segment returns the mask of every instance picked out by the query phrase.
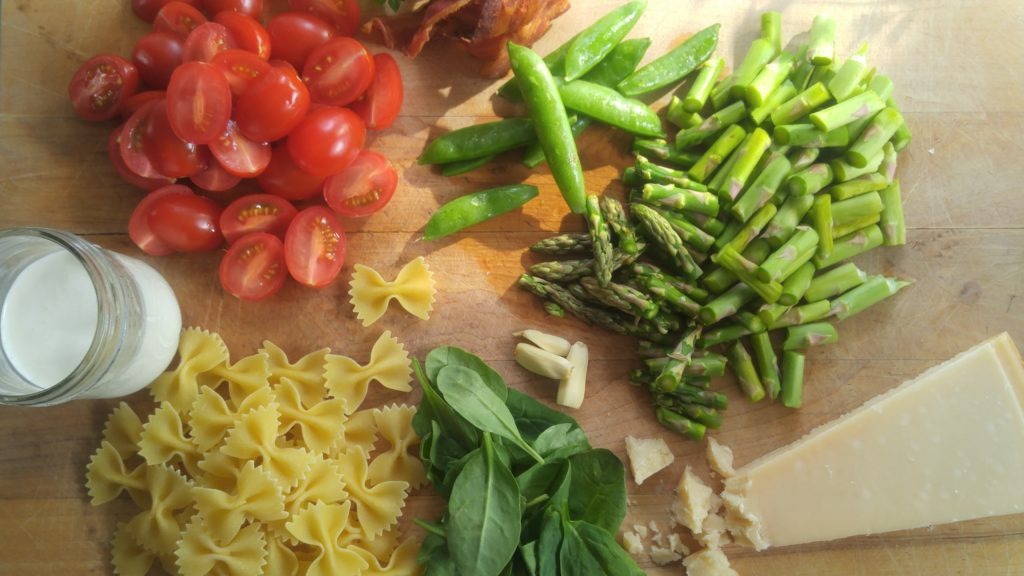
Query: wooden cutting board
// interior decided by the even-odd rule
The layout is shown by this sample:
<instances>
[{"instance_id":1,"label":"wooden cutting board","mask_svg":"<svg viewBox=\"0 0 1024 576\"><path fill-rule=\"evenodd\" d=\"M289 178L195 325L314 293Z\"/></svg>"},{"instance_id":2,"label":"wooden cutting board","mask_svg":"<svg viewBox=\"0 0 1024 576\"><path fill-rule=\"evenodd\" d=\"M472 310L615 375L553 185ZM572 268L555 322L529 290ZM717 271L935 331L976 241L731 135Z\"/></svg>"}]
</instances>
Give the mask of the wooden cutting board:
<instances>
[{"instance_id":1,"label":"wooden cutting board","mask_svg":"<svg viewBox=\"0 0 1024 576\"><path fill-rule=\"evenodd\" d=\"M892 77L914 139L900 163L909 233L906 247L880 249L858 261L864 269L916 280L916 284L893 300L841 324L839 344L810 352L805 406L797 412L770 403L746 404L728 379L716 383L732 401L718 439L733 447L739 465L782 445L989 336L1006 330L1024 346L1024 194L1024 73L1024 5L1015 0L915 2L848 1L834 4L794 1L680 3L674 0L652 0L634 35L651 36L653 56L711 22L723 23L719 52L733 64L757 32L760 11L782 10L785 37L807 29L815 13L828 9L837 17L840 55L868 41L871 63ZM178 294L186 323L221 333L235 356L250 354L267 338L295 356L323 346L363 359L382 330L390 329L418 356L443 343L467 347L493 364L513 386L551 402L553 386L525 373L511 361L513 331L532 326L587 342L593 352L587 402L577 415L595 445L609 448L624 458L623 436L665 437L677 458L675 464L639 487L630 482L630 524L655 522L667 531L672 490L685 464L707 476L702 445L674 436L654 422L646 393L627 384L626 375L636 364L631 340L545 315L536 300L513 285L524 266L537 261L525 248L558 230L582 230L580 219L568 215L547 170L527 171L511 155L468 175L447 179L414 161L427 140L449 130L516 110L491 96L497 84L475 77L476 63L440 41L414 61L399 57L406 88L404 112L392 129L373 135L367 145L387 155L402 172L399 192L383 213L349 225L349 263L366 263L391 276L410 258L425 256L441 289L430 321L422 322L394 309L370 329L359 326L346 299L349 265L342 280L318 292L290 285L273 300L245 304L223 293L215 277L220 254L145 259L163 272ZM119 180L105 157L109 126L76 121L66 100L66 83L80 62L96 52L127 53L146 27L130 13L127 1L7 0L2 5L0 40L0 227L45 226L73 231L113 250L140 256L125 234L128 217L141 194ZM0 575L109 574L108 545L115 523L129 517L126 504L92 509L83 490L84 469L113 401L85 401L48 409L0 409ZM759 553L731 546L726 549L739 573L751 575L871 574L875 575L1024 574L1024 514ZM539 185L542 195L520 211L440 242L419 240L427 217L439 204L475 189L522 181ZM621 193L616 176L625 162L626 138L607 130L591 129L580 145L591 191ZM543 52L554 47L618 3L610 0L578 0L537 46ZM437 503L428 489L413 495L407 516L432 515ZM651 574L679 574L681 567L655 568L644 558ZM128 402L148 411L149 398L142 392ZM371 402L402 401L401 397L376 394Z\"/></svg>"}]
</instances>

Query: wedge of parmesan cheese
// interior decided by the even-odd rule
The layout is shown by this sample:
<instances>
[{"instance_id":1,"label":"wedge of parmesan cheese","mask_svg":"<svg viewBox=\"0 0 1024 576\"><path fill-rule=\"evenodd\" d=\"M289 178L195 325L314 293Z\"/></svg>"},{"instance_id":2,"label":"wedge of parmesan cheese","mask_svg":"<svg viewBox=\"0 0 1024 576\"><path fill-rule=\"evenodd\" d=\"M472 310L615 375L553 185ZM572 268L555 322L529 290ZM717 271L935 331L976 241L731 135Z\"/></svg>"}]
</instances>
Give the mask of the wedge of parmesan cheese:
<instances>
[{"instance_id":1,"label":"wedge of parmesan cheese","mask_svg":"<svg viewBox=\"0 0 1024 576\"><path fill-rule=\"evenodd\" d=\"M684 558L683 564L686 569L686 576L738 576L737 572L731 568L728 559L720 549L704 549L688 556Z\"/></svg>"},{"instance_id":2,"label":"wedge of parmesan cheese","mask_svg":"<svg viewBox=\"0 0 1024 576\"><path fill-rule=\"evenodd\" d=\"M714 472L724 479L735 475L735 470L733 466L733 455L732 451L729 447L719 443L715 438L710 436L707 438L706 457L708 462Z\"/></svg>"},{"instance_id":3,"label":"wedge of parmesan cheese","mask_svg":"<svg viewBox=\"0 0 1024 576\"><path fill-rule=\"evenodd\" d=\"M729 527L736 539L760 549L908 529L979 518L1024 512L1024 362L1009 336L1004 333L973 348L882 395L795 442L742 467L725 484L724 497Z\"/></svg>"},{"instance_id":4,"label":"wedge of parmesan cheese","mask_svg":"<svg viewBox=\"0 0 1024 576\"><path fill-rule=\"evenodd\" d=\"M629 436L625 437L626 450L636 485L642 485L645 480L671 464L674 460L674 456L664 440L660 438L641 439Z\"/></svg>"},{"instance_id":5,"label":"wedge of parmesan cheese","mask_svg":"<svg viewBox=\"0 0 1024 576\"><path fill-rule=\"evenodd\" d=\"M673 504L673 512L677 521L696 535L701 533L704 520L710 512L713 492L692 470L690 466L687 466L676 488L677 497Z\"/></svg>"}]
</instances>

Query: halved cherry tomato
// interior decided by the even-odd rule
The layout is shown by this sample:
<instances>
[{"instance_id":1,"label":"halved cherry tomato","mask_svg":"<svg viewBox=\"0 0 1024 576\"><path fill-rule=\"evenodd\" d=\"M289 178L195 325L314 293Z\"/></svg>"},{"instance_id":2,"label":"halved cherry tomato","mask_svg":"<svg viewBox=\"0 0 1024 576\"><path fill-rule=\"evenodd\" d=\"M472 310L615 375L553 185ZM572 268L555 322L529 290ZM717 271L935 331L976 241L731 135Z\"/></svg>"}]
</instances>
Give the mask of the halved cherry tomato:
<instances>
[{"instance_id":1,"label":"halved cherry tomato","mask_svg":"<svg viewBox=\"0 0 1024 576\"><path fill-rule=\"evenodd\" d=\"M196 252L213 250L221 246L224 240L219 228L219 221L221 209L215 202L207 198L193 194L186 195L172 194L157 199L150 205L146 215L150 230L166 246L178 252Z\"/></svg>"},{"instance_id":2,"label":"halved cherry tomato","mask_svg":"<svg viewBox=\"0 0 1024 576\"><path fill-rule=\"evenodd\" d=\"M271 160L271 149L269 143L252 141L240 133L234 121L229 121L224 131L214 140L209 145L210 149L219 164L232 174L240 177L247 178L258 176L266 169Z\"/></svg>"},{"instance_id":3,"label":"halved cherry tomato","mask_svg":"<svg viewBox=\"0 0 1024 576\"><path fill-rule=\"evenodd\" d=\"M186 62L177 68L171 78L167 92L167 110L171 127L176 135L183 140L199 144L208 144L223 133L231 114L232 97L228 82L222 73L211 64L203 62Z\"/></svg>"},{"instance_id":4,"label":"halved cherry tomato","mask_svg":"<svg viewBox=\"0 0 1024 576\"><path fill-rule=\"evenodd\" d=\"M149 90L138 92L133 95L122 102L119 113L122 119L127 120L140 108L145 104L156 100L160 100L166 98L166 92L162 90Z\"/></svg>"},{"instance_id":5,"label":"halved cherry tomato","mask_svg":"<svg viewBox=\"0 0 1024 576\"><path fill-rule=\"evenodd\" d=\"M270 37L272 50L271 54L273 58L287 61L298 70L302 70L309 55L317 48L324 44L334 36L334 29L328 22L310 13L298 12L286 12L277 15L270 20L266 27Z\"/></svg>"},{"instance_id":6,"label":"halved cherry tomato","mask_svg":"<svg viewBox=\"0 0 1024 576\"><path fill-rule=\"evenodd\" d=\"M174 195L190 196L195 195L188 187L176 184L162 187L147 194L134 209L128 224L128 233L131 240L146 253L155 256L162 256L174 253L174 249L155 236L149 225L149 213L153 206L162 198Z\"/></svg>"},{"instance_id":7,"label":"halved cherry tomato","mask_svg":"<svg viewBox=\"0 0 1024 576\"><path fill-rule=\"evenodd\" d=\"M355 158L364 144L366 132L361 119L351 111L345 108L324 106L310 111L300 123L289 134L286 143L291 157L299 168L316 176L325 177L342 172Z\"/></svg>"},{"instance_id":8,"label":"halved cherry tomato","mask_svg":"<svg viewBox=\"0 0 1024 576\"><path fill-rule=\"evenodd\" d=\"M342 172L327 179L324 188L324 196L328 205L341 216L355 218L368 216L382 209L391 199L397 187L398 179L397 172L383 155L364 149L353 162Z\"/></svg>"},{"instance_id":9,"label":"halved cherry tomato","mask_svg":"<svg viewBox=\"0 0 1024 576\"><path fill-rule=\"evenodd\" d=\"M243 300L259 300L271 296L279 291L288 277L285 261L283 243L279 238L271 234L260 232L254 232L239 238L228 250L222 260L219 269L219 277L222 287L229 293Z\"/></svg>"},{"instance_id":10,"label":"halved cherry tomato","mask_svg":"<svg viewBox=\"0 0 1024 576\"><path fill-rule=\"evenodd\" d=\"M207 22L195 28L185 39L182 58L184 62L194 61L211 62L215 55L220 52L239 47L227 27L215 22Z\"/></svg>"},{"instance_id":11,"label":"halved cherry tomato","mask_svg":"<svg viewBox=\"0 0 1024 576\"><path fill-rule=\"evenodd\" d=\"M285 66L272 66L264 75L239 96L235 106L234 118L241 133L252 140L260 142L268 142L280 139L289 133L302 119L308 111L310 102L308 90L293 69Z\"/></svg>"},{"instance_id":12,"label":"halved cherry tomato","mask_svg":"<svg viewBox=\"0 0 1024 576\"><path fill-rule=\"evenodd\" d=\"M296 11L306 11L316 15L332 24L341 36L354 36L358 29L361 19L360 8L357 0L289 0L289 6Z\"/></svg>"},{"instance_id":13,"label":"halved cherry tomato","mask_svg":"<svg viewBox=\"0 0 1024 576\"><path fill-rule=\"evenodd\" d=\"M167 112L166 101L156 101L150 113L148 121L141 125L142 131L142 148L157 173L174 178L188 177L199 172L205 168L208 159L201 149L199 145L182 140L172 130Z\"/></svg>"},{"instance_id":14,"label":"halved cherry tomato","mask_svg":"<svg viewBox=\"0 0 1024 576\"><path fill-rule=\"evenodd\" d=\"M162 103L163 99L148 101L140 107L125 123L120 138L120 152L125 165L134 173L144 178L152 179L168 178L156 169L145 149L145 135L149 128L153 111Z\"/></svg>"},{"instance_id":15,"label":"halved cherry tomato","mask_svg":"<svg viewBox=\"0 0 1024 576\"><path fill-rule=\"evenodd\" d=\"M132 63L117 55L100 54L87 60L75 73L68 86L69 98L79 118L89 121L101 121L110 119L117 115L122 104L135 93L138 87L138 71Z\"/></svg>"},{"instance_id":16,"label":"halved cherry tomato","mask_svg":"<svg viewBox=\"0 0 1024 576\"><path fill-rule=\"evenodd\" d=\"M130 184L141 189L149 191L175 183L172 179L160 177L148 178L139 175L130 169L125 162L121 154L121 148L120 139L124 125L118 125L111 133L108 139L108 157L115 170L121 178Z\"/></svg>"},{"instance_id":17,"label":"halved cherry tomato","mask_svg":"<svg viewBox=\"0 0 1024 576\"><path fill-rule=\"evenodd\" d=\"M250 194L237 199L227 206L220 215L220 228L225 238L229 244L235 242L240 237L253 232L265 232L273 234L283 239L290 223L297 213L296 208L288 201L278 196L269 194Z\"/></svg>"},{"instance_id":18,"label":"halved cherry tomato","mask_svg":"<svg viewBox=\"0 0 1024 576\"><path fill-rule=\"evenodd\" d=\"M285 259L289 273L301 284L312 287L322 287L332 282L343 267L346 248L346 239L344 230L334 213L322 206L313 206L300 211L292 221L285 235Z\"/></svg>"},{"instance_id":19,"label":"halved cherry tomato","mask_svg":"<svg viewBox=\"0 0 1024 576\"><path fill-rule=\"evenodd\" d=\"M271 52L270 38L266 29L254 18L240 12L222 11L214 16L214 21L224 26L228 29L239 48L255 54L264 60L268 60Z\"/></svg>"},{"instance_id":20,"label":"halved cherry tomato","mask_svg":"<svg viewBox=\"0 0 1024 576\"><path fill-rule=\"evenodd\" d=\"M201 0L206 12L214 16L222 12L238 12L255 19L260 19L262 15L264 7L264 0Z\"/></svg>"},{"instance_id":21,"label":"halved cherry tomato","mask_svg":"<svg viewBox=\"0 0 1024 576\"><path fill-rule=\"evenodd\" d=\"M372 56L360 42L348 37L338 37L315 49L309 56L303 69L303 79L309 89L312 102L336 106L345 106L359 98L372 83L374 76L374 61Z\"/></svg>"},{"instance_id":22,"label":"halved cherry tomato","mask_svg":"<svg viewBox=\"0 0 1024 576\"><path fill-rule=\"evenodd\" d=\"M245 92L253 83L264 75L271 65L254 53L239 49L230 49L219 53L212 59L212 64L220 70L227 80L233 95L238 96Z\"/></svg>"},{"instance_id":23,"label":"halved cherry tomato","mask_svg":"<svg viewBox=\"0 0 1024 576\"><path fill-rule=\"evenodd\" d=\"M403 84L398 66L393 57L386 53L380 53L373 56L375 67L375 75L372 83L361 99L353 103L350 108L363 119L368 129L375 130L385 129L391 126L397 117L403 102Z\"/></svg>"},{"instance_id":24,"label":"halved cherry tomato","mask_svg":"<svg viewBox=\"0 0 1024 576\"><path fill-rule=\"evenodd\" d=\"M131 0L131 7L136 16L147 22L154 22L157 15L162 8L172 0ZM187 3L198 8L198 0L183 0Z\"/></svg>"},{"instance_id":25,"label":"halved cherry tomato","mask_svg":"<svg viewBox=\"0 0 1024 576\"><path fill-rule=\"evenodd\" d=\"M323 192L324 178L311 175L301 170L295 163L289 154L287 146L282 144L273 148L270 162L265 171L258 176L257 183L263 191L293 201L299 201L311 198Z\"/></svg>"},{"instance_id":26,"label":"halved cherry tomato","mask_svg":"<svg viewBox=\"0 0 1024 576\"><path fill-rule=\"evenodd\" d=\"M165 88L175 68L182 63L183 45L183 40L175 34L164 32L150 32L138 40L133 49L132 59L138 70L139 77L147 87L160 89Z\"/></svg>"},{"instance_id":27,"label":"halved cherry tomato","mask_svg":"<svg viewBox=\"0 0 1024 576\"><path fill-rule=\"evenodd\" d=\"M208 21L206 17L194 6L178 0L174 0L164 5L157 14L153 22L153 30L156 31L173 33L183 38L187 37L197 26Z\"/></svg>"},{"instance_id":28,"label":"halved cherry tomato","mask_svg":"<svg viewBox=\"0 0 1024 576\"><path fill-rule=\"evenodd\" d=\"M191 176L190 180L199 188L206 191L215 193L228 191L240 183L242 179L228 172L216 161L209 161L205 169Z\"/></svg>"}]
</instances>

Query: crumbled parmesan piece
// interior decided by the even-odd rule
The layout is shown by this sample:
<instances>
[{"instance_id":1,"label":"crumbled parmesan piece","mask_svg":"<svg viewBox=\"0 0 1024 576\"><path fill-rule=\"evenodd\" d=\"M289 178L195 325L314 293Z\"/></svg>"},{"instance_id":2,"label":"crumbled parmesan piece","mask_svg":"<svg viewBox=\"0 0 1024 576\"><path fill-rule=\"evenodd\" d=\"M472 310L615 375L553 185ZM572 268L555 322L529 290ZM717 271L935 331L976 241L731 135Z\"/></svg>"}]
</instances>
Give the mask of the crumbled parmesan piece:
<instances>
[{"instance_id":1,"label":"crumbled parmesan piece","mask_svg":"<svg viewBox=\"0 0 1024 576\"><path fill-rule=\"evenodd\" d=\"M746 507L745 492L747 486L736 481L739 477L735 477L726 482L726 491L722 493L726 512L725 520L728 531L736 543L762 550L770 545L761 533L761 521Z\"/></svg>"},{"instance_id":2,"label":"crumbled parmesan piece","mask_svg":"<svg viewBox=\"0 0 1024 576\"><path fill-rule=\"evenodd\" d=\"M649 529L652 533L657 534L661 532L661 531L657 524L654 520L651 520L648 524Z\"/></svg>"},{"instance_id":3,"label":"crumbled parmesan piece","mask_svg":"<svg viewBox=\"0 0 1024 576\"><path fill-rule=\"evenodd\" d=\"M657 546L652 546L649 555L650 558L653 563L659 566L665 566L672 563L677 562L682 559L682 555L668 548Z\"/></svg>"},{"instance_id":4,"label":"crumbled parmesan piece","mask_svg":"<svg viewBox=\"0 0 1024 576\"><path fill-rule=\"evenodd\" d=\"M677 498L673 505L673 512L679 522L695 534L701 534L703 521L709 514L713 492L701 479L694 474L691 468L687 466L676 489L677 493Z\"/></svg>"},{"instance_id":5,"label":"crumbled parmesan piece","mask_svg":"<svg viewBox=\"0 0 1024 576\"><path fill-rule=\"evenodd\" d=\"M625 439L626 448L635 482L639 486L649 477L668 466L674 461L674 457L667 444L662 438L639 439L628 435Z\"/></svg>"},{"instance_id":6,"label":"crumbled parmesan piece","mask_svg":"<svg viewBox=\"0 0 1024 576\"><path fill-rule=\"evenodd\" d=\"M652 538L653 543L657 545L662 547L666 546L666 535L661 532L656 532Z\"/></svg>"},{"instance_id":7,"label":"crumbled parmesan piece","mask_svg":"<svg viewBox=\"0 0 1024 576\"><path fill-rule=\"evenodd\" d=\"M642 554L645 549L640 537L634 532L628 531L623 533L622 538L622 544L624 549L630 554L636 556Z\"/></svg>"},{"instance_id":8,"label":"crumbled parmesan piece","mask_svg":"<svg viewBox=\"0 0 1024 576\"><path fill-rule=\"evenodd\" d=\"M641 524L633 524L633 531L641 538L647 538L648 534L648 528Z\"/></svg>"},{"instance_id":9,"label":"crumbled parmesan piece","mask_svg":"<svg viewBox=\"0 0 1024 576\"><path fill-rule=\"evenodd\" d=\"M682 542L679 534L675 533L671 533L669 536L669 549L677 553L685 556L689 554L690 552L689 548L684 544Z\"/></svg>"},{"instance_id":10,"label":"crumbled parmesan piece","mask_svg":"<svg viewBox=\"0 0 1024 576\"><path fill-rule=\"evenodd\" d=\"M738 576L737 572L731 568L728 559L720 549L705 549L685 557L683 561L687 576Z\"/></svg>"},{"instance_id":11,"label":"crumbled parmesan piece","mask_svg":"<svg viewBox=\"0 0 1024 576\"><path fill-rule=\"evenodd\" d=\"M724 517L718 514L712 513L705 518L702 524L702 529L701 533L695 535L698 541L706 548L718 548L732 541L728 534L726 528L726 522Z\"/></svg>"},{"instance_id":12,"label":"crumbled parmesan piece","mask_svg":"<svg viewBox=\"0 0 1024 576\"><path fill-rule=\"evenodd\" d=\"M729 447L719 443L712 437L708 437L706 452L706 457L713 471L723 478L728 478L735 475L735 470L733 464L733 453Z\"/></svg>"},{"instance_id":13,"label":"crumbled parmesan piece","mask_svg":"<svg viewBox=\"0 0 1024 576\"><path fill-rule=\"evenodd\" d=\"M713 514L718 513L721 509L724 502L720 495L713 492L710 499L709 514Z\"/></svg>"}]
</instances>

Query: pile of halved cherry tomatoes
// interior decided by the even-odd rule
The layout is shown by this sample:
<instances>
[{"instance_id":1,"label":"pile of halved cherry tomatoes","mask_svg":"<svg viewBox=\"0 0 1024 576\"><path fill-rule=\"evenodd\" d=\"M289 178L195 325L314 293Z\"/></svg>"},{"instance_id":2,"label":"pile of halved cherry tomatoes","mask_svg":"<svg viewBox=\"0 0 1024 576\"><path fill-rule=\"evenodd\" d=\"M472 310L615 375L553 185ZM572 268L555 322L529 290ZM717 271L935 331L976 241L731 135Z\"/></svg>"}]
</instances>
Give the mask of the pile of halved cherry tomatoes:
<instances>
[{"instance_id":1,"label":"pile of halved cherry tomatoes","mask_svg":"<svg viewBox=\"0 0 1024 576\"><path fill-rule=\"evenodd\" d=\"M397 186L397 172L382 155L363 148L367 130L387 129L396 118L404 97L397 62L387 53L373 55L353 37L361 20L357 0L289 0L290 11L278 14L262 25L263 0L131 0L134 13L152 24L152 30L136 42L130 59L103 53L86 61L70 81L69 97L79 118L90 121L119 120L108 141L109 157L117 172L128 182L149 192L134 210L129 225L129 237L150 255L213 250L229 244L219 270L223 288L242 299L261 299L278 292L289 275L306 286L321 287L333 281L344 264L346 239L339 217L362 217L378 211L390 200ZM223 207L217 196L251 177L265 193L244 195ZM322 197L327 205L305 201ZM299 211L292 202L309 205Z\"/></svg>"}]
</instances>

